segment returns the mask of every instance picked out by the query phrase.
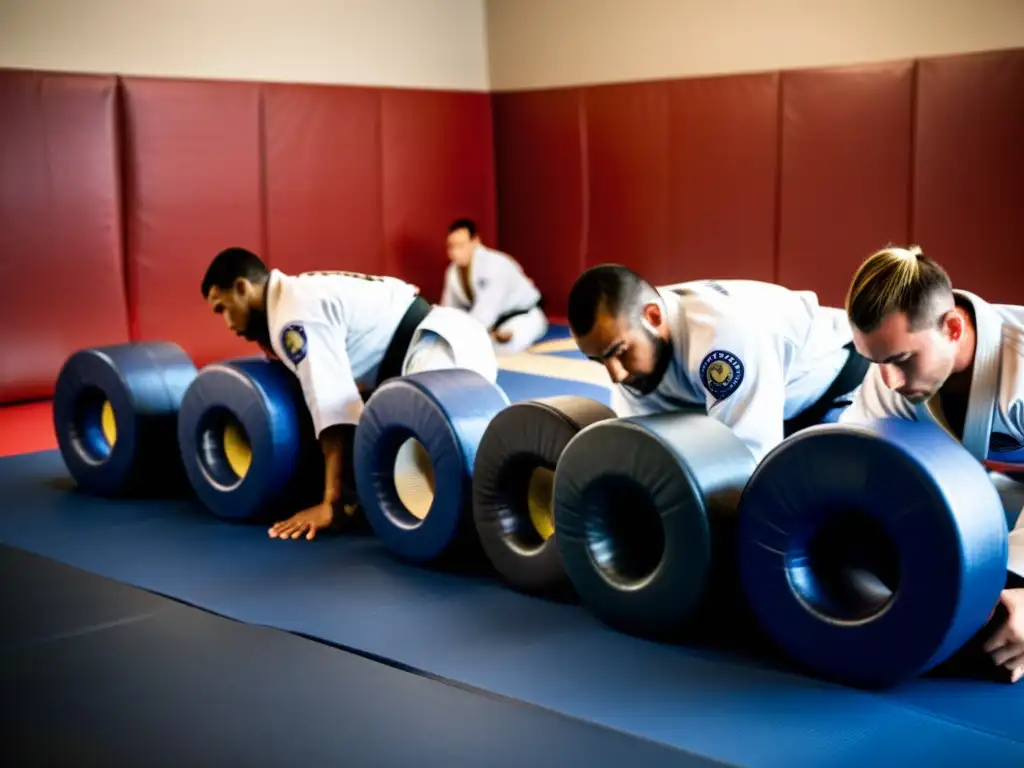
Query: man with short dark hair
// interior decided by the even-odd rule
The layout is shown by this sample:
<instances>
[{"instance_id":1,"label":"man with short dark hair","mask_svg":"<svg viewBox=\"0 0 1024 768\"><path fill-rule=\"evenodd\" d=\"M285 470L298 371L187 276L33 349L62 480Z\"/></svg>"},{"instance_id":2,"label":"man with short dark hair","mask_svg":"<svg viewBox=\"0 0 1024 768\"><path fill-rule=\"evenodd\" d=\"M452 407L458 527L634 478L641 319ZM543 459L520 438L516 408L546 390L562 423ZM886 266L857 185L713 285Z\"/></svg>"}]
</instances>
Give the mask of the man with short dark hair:
<instances>
[{"instance_id":1,"label":"man with short dark hair","mask_svg":"<svg viewBox=\"0 0 1024 768\"><path fill-rule=\"evenodd\" d=\"M526 350L546 333L548 325L540 292L512 256L482 245L475 223L469 219L458 219L448 227L447 246L450 263L446 271L441 305L465 310L489 330L497 354L513 354Z\"/></svg>"},{"instance_id":2,"label":"man with short dark hair","mask_svg":"<svg viewBox=\"0 0 1024 768\"><path fill-rule=\"evenodd\" d=\"M223 316L228 329L273 353L298 377L326 460L325 495L323 502L274 525L269 532L272 537L313 539L317 530L331 525L336 510L342 508L342 470L345 448L345 428L357 425L364 406L362 391L370 391L389 378L427 370L462 368L475 371L493 383L497 378L497 361L486 331L463 311L433 306L419 295L417 287L395 278L340 271L313 272L293 276L269 268L253 253L241 248L227 248L214 258L201 282L202 295L214 312Z\"/></svg>"},{"instance_id":3,"label":"man with short dark hair","mask_svg":"<svg viewBox=\"0 0 1024 768\"><path fill-rule=\"evenodd\" d=\"M743 280L697 281L656 288L631 269L610 263L586 270L576 281L569 295L568 321L577 345L588 357L605 365L613 382L612 407L620 417L700 408L732 429L759 461L786 436L806 426L830 420L860 383L868 364L853 349L850 330L842 309L819 306L815 293L789 290L774 284Z\"/></svg>"},{"instance_id":4,"label":"man with short dark hair","mask_svg":"<svg viewBox=\"0 0 1024 768\"><path fill-rule=\"evenodd\" d=\"M960 442L977 461L999 460L1000 449L1024 447L1024 307L990 304L972 293L954 288L946 271L918 248L887 247L871 255L856 271L847 294L846 306L857 349L874 363L850 408L839 418L842 423L858 423L879 418L935 422ZM984 646L994 662L1010 671L1012 683L1024 677L1024 588L1005 589L1001 600L1009 615ZM1010 537L1010 583L1024 578L1024 515L1018 513Z\"/></svg>"}]
</instances>

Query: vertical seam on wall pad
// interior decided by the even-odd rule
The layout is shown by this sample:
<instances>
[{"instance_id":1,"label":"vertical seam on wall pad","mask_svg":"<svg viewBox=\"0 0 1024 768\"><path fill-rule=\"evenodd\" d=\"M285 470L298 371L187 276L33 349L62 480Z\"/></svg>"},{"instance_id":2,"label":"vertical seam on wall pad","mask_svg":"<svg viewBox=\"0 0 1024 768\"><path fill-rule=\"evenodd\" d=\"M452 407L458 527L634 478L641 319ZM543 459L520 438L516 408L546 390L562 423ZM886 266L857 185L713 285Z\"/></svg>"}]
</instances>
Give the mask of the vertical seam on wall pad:
<instances>
[{"instance_id":1,"label":"vertical seam on wall pad","mask_svg":"<svg viewBox=\"0 0 1024 768\"><path fill-rule=\"evenodd\" d=\"M257 87L257 119L258 141L258 162L260 191L261 251L268 264L272 266L271 255L269 251L269 225L268 208L267 157L268 152L265 113L265 100L264 96L265 86L261 85Z\"/></svg>"},{"instance_id":2,"label":"vertical seam on wall pad","mask_svg":"<svg viewBox=\"0 0 1024 768\"><path fill-rule=\"evenodd\" d=\"M777 85L776 158L775 197L774 222L774 243L772 259L772 265L773 281L777 283L781 282L781 256L783 205L783 155L784 143L783 139L785 118L784 85L785 80L783 72L779 71L777 75Z\"/></svg>"},{"instance_id":3,"label":"vertical seam on wall pad","mask_svg":"<svg viewBox=\"0 0 1024 768\"><path fill-rule=\"evenodd\" d=\"M912 63L911 84L911 100L909 150L909 168L908 172L906 242L912 243L916 240L915 223L915 213L917 174L917 130L918 126L920 62L916 60Z\"/></svg>"},{"instance_id":4,"label":"vertical seam on wall pad","mask_svg":"<svg viewBox=\"0 0 1024 768\"><path fill-rule=\"evenodd\" d=\"M577 88L577 112L580 152L581 194L581 224L579 266L578 272L582 272L586 267L589 248L590 222L590 185L588 155L588 134L586 126L585 94L583 88Z\"/></svg>"},{"instance_id":5,"label":"vertical seam on wall pad","mask_svg":"<svg viewBox=\"0 0 1024 768\"><path fill-rule=\"evenodd\" d=\"M129 127L129 118L123 78L115 75L114 99L115 113L114 117L117 200L119 216L119 229L125 308L129 341L139 340L138 318L132 310L135 299L134 283L132 278L130 252L133 243L129 199L134 199L135 190L131 186L132 173L130 144L132 139Z\"/></svg>"}]
</instances>

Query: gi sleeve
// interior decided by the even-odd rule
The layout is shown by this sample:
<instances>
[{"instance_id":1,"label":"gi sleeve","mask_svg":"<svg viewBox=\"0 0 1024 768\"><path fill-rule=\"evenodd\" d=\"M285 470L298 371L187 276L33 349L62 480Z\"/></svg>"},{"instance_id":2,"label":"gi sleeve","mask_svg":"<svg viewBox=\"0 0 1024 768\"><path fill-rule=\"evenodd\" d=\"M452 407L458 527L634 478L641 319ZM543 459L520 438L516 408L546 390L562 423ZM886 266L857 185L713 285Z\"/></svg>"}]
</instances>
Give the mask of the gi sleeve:
<instances>
[{"instance_id":1,"label":"gi sleeve","mask_svg":"<svg viewBox=\"0 0 1024 768\"><path fill-rule=\"evenodd\" d=\"M691 376L698 379L695 383L706 392L707 413L731 429L748 446L758 464L783 438L786 395L783 369L779 355L769 340L747 327L742 328L729 325L716 333L709 350L701 360L696 371L691 371Z\"/></svg>"},{"instance_id":2,"label":"gi sleeve","mask_svg":"<svg viewBox=\"0 0 1024 768\"><path fill-rule=\"evenodd\" d=\"M458 279L453 266L449 266L445 271L444 280L444 285L440 302L440 306L464 309L463 302L459 300L456 296L453 284L454 280Z\"/></svg>"},{"instance_id":3,"label":"gi sleeve","mask_svg":"<svg viewBox=\"0 0 1024 768\"><path fill-rule=\"evenodd\" d=\"M351 369L347 353L344 329L317 322L290 322L283 326L279 336L281 358L297 376L318 437L328 427L340 425L356 425L361 415L364 403Z\"/></svg>"},{"instance_id":4,"label":"gi sleeve","mask_svg":"<svg viewBox=\"0 0 1024 768\"><path fill-rule=\"evenodd\" d=\"M865 424L877 419L894 418L917 421L916 412L907 400L886 386L881 376L881 368L876 364L871 364L867 373L852 402L840 415L838 421L844 424Z\"/></svg>"},{"instance_id":5,"label":"gi sleeve","mask_svg":"<svg viewBox=\"0 0 1024 768\"><path fill-rule=\"evenodd\" d=\"M621 386L613 385L611 389L610 406L617 417L622 418L649 415L658 411L650 404L624 390Z\"/></svg>"}]
</instances>

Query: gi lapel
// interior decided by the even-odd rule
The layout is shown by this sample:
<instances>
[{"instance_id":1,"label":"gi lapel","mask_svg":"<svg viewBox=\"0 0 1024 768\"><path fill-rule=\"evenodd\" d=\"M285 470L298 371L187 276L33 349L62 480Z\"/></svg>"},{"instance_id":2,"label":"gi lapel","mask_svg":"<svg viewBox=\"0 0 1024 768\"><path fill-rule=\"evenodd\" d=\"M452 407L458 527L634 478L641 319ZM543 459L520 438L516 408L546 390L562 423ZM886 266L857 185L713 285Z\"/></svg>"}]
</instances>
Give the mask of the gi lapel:
<instances>
[{"instance_id":1,"label":"gi lapel","mask_svg":"<svg viewBox=\"0 0 1024 768\"><path fill-rule=\"evenodd\" d=\"M957 290L956 294L970 302L975 314L976 346L974 364L962 440L962 444L978 461L983 461L988 457L994 413L999 391L1002 336L1002 319L987 302L973 294L962 290ZM948 431L948 423L942 414L938 396L916 406L919 418L935 421Z\"/></svg>"}]
</instances>

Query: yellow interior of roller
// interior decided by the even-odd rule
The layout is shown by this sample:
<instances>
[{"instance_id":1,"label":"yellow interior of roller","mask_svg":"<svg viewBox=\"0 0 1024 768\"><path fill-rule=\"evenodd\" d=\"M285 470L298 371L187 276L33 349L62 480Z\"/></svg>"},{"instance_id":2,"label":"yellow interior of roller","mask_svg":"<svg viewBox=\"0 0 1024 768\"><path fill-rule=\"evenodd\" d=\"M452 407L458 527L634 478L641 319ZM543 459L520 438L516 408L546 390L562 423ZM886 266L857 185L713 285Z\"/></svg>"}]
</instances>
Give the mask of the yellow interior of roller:
<instances>
[{"instance_id":1,"label":"yellow interior of roller","mask_svg":"<svg viewBox=\"0 0 1024 768\"><path fill-rule=\"evenodd\" d=\"M394 478L396 491L399 499L412 516L420 520L426 517L433 502L435 491L435 478L431 459L423 445L413 437L402 443L396 456Z\"/></svg>"},{"instance_id":2,"label":"yellow interior of roller","mask_svg":"<svg viewBox=\"0 0 1024 768\"><path fill-rule=\"evenodd\" d=\"M112 449L117 439L117 431L115 415L111 404L109 400L105 400L101 410L101 429L105 439Z\"/></svg>"},{"instance_id":3,"label":"yellow interior of roller","mask_svg":"<svg viewBox=\"0 0 1024 768\"><path fill-rule=\"evenodd\" d=\"M554 534L554 504L553 500L554 486L554 472L546 468L538 467L532 472L527 491L527 499L530 519L534 527L543 540L547 541Z\"/></svg>"},{"instance_id":4,"label":"yellow interior of roller","mask_svg":"<svg viewBox=\"0 0 1024 768\"><path fill-rule=\"evenodd\" d=\"M225 457L230 467L240 479L245 477L251 465L252 457L251 447L243 429L237 424L230 422L225 426L223 437L223 444Z\"/></svg>"}]
</instances>

